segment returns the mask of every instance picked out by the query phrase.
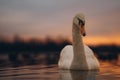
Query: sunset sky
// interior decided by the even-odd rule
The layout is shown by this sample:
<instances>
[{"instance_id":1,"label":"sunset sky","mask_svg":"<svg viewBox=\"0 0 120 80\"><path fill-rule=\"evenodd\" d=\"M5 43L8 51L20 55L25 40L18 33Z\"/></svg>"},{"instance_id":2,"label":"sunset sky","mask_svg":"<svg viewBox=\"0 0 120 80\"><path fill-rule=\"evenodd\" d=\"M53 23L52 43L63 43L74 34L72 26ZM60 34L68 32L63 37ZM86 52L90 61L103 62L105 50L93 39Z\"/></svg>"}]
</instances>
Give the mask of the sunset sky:
<instances>
[{"instance_id":1,"label":"sunset sky","mask_svg":"<svg viewBox=\"0 0 120 80\"><path fill-rule=\"evenodd\" d=\"M85 26L87 34L88 35L84 38L84 42L88 44L94 44L92 45L101 44L116 44L120 45L120 0L0 0L0 36L8 37L12 37L17 34L25 38L33 38L31 37L38 38L44 38L48 36L49 36L54 38L60 36L65 37L71 39L72 20L76 13L80 13L81 12L85 14L86 18L86 24Z\"/></svg>"}]
</instances>

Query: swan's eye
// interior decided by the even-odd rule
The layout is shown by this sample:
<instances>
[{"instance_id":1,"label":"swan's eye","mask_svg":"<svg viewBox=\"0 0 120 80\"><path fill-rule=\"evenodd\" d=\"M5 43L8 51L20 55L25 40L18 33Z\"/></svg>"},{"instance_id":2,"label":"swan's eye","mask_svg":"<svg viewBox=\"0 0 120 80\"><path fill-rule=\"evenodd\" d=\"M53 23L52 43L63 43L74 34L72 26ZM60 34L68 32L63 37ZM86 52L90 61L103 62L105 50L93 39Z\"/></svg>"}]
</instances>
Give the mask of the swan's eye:
<instances>
[{"instance_id":1,"label":"swan's eye","mask_svg":"<svg viewBox=\"0 0 120 80\"><path fill-rule=\"evenodd\" d=\"M85 21L82 20L78 18L77 17L79 26L81 22L82 26L86 25L85 24Z\"/></svg>"}]
</instances>

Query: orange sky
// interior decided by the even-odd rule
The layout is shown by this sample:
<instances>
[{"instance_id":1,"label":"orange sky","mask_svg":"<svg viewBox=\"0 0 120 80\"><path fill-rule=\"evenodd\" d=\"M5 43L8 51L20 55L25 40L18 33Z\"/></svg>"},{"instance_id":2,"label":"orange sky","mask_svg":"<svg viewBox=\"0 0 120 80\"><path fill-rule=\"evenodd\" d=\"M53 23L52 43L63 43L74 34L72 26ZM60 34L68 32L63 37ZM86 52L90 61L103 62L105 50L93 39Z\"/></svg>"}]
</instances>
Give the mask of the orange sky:
<instances>
[{"instance_id":1,"label":"orange sky","mask_svg":"<svg viewBox=\"0 0 120 80\"><path fill-rule=\"evenodd\" d=\"M104 44L109 45L113 44L116 45L120 45L120 38L116 37L86 37L85 39L84 37L84 42L89 45L100 45Z\"/></svg>"}]
</instances>

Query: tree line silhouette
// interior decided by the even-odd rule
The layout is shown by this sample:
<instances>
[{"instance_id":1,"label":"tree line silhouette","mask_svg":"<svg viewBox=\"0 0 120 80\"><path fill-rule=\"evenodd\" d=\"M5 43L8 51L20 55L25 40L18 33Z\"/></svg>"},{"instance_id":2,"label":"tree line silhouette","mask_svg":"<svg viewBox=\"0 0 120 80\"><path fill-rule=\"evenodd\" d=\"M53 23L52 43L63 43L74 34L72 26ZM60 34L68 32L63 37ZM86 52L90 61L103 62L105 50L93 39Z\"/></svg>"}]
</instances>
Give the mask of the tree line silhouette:
<instances>
[{"instance_id":1,"label":"tree line silhouette","mask_svg":"<svg viewBox=\"0 0 120 80\"><path fill-rule=\"evenodd\" d=\"M96 55L97 53L98 58L104 60L111 60L118 59L118 57L120 54L120 46L112 45L100 45L98 46L90 46L95 53Z\"/></svg>"},{"instance_id":2,"label":"tree line silhouette","mask_svg":"<svg viewBox=\"0 0 120 80\"><path fill-rule=\"evenodd\" d=\"M59 51L66 45L67 45L71 44L69 40L67 39L60 39L63 41L58 42L58 43L52 39L50 38L46 38L45 42L44 42L40 40L35 39L31 39L28 41L27 42L22 39L19 38L19 36L15 36L13 41L11 42L3 40L0 41L0 50L1 54L3 52L14 52L12 51L17 52L23 52L27 51L40 52L44 52L55 51Z\"/></svg>"},{"instance_id":3,"label":"tree line silhouette","mask_svg":"<svg viewBox=\"0 0 120 80\"><path fill-rule=\"evenodd\" d=\"M27 51L34 52L44 52L57 51L61 51L62 48L67 45L71 45L72 43L67 39L62 38L59 40L61 40L60 42L56 42L56 41L50 38L49 37L45 39L45 42L42 41L37 39L31 39L28 41L24 41L24 39L21 39L17 34L15 37L14 35L14 40L11 42L4 40L0 40L0 53L9 52L23 52ZM105 45L91 46L92 45L88 46L93 49L92 50L96 53L107 52L116 53L120 53L120 46L114 45Z\"/></svg>"}]
</instances>

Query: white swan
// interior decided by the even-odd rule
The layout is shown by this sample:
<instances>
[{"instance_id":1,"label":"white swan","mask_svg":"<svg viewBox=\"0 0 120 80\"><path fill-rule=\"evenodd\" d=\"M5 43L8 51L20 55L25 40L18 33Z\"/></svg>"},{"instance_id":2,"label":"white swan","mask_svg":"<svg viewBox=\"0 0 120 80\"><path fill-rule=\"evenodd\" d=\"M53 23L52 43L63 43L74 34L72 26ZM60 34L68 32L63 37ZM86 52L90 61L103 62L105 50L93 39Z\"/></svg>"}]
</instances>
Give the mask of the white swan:
<instances>
[{"instance_id":1,"label":"white swan","mask_svg":"<svg viewBox=\"0 0 120 80\"><path fill-rule=\"evenodd\" d=\"M93 52L87 45L83 44L82 35L85 36L85 26L84 28L85 22L85 18L83 14L81 13L79 14L78 14L74 17L73 22L72 31L73 43L73 47L72 45L68 45L63 48L60 54L60 58L58 64L58 65L60 69L64 69L79 70L94 70L99 69L99 63L97 59L94 55Z\"/></svg>"}]
</instances>

